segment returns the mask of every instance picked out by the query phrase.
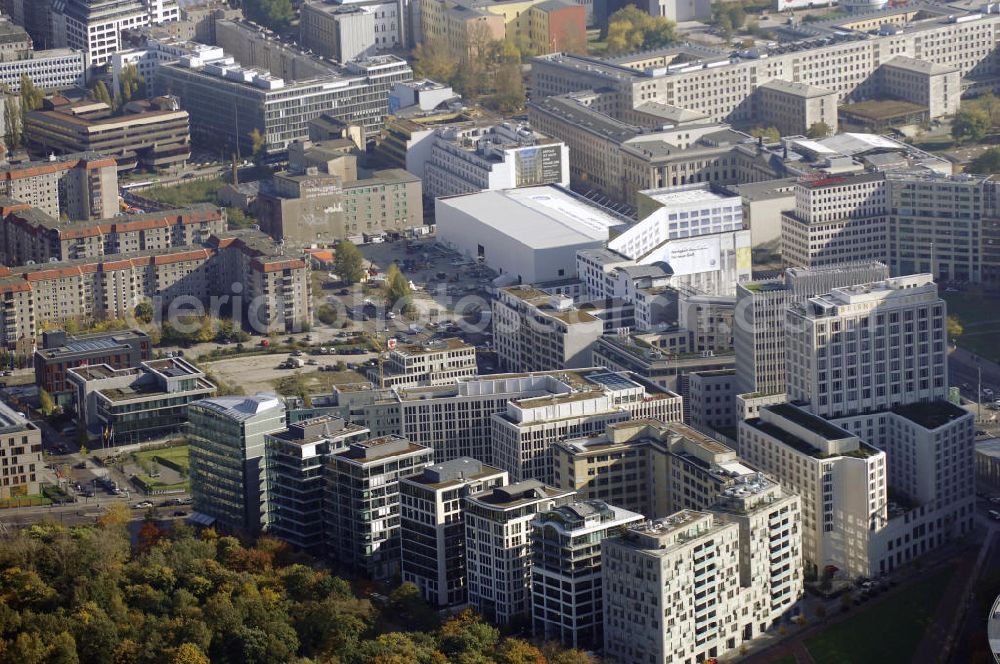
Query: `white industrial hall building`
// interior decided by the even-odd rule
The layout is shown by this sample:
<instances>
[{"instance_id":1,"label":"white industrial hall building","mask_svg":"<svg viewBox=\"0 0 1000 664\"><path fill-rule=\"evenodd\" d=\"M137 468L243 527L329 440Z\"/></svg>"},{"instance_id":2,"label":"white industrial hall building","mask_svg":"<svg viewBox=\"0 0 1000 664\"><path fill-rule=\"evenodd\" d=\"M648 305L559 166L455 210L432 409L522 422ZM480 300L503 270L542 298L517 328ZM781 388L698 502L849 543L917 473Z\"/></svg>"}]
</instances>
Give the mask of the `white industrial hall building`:
<instances>
[{"instance_id":1,"label":"white industrial hall building","mask_svg":"<svg viewBox=\"0 0 1000 664\"><path fill-rule=\"evenodd\" d=\"M551 185L500 191L490 191L438 199L435 206L438 240L466 257L479 261L508 278L509 282L528 284L576 277L576 252L583 249L598 249L604 247L612 233L623 230L631 220L614 215L559 187Z\"/></svg>"}]
</instances>

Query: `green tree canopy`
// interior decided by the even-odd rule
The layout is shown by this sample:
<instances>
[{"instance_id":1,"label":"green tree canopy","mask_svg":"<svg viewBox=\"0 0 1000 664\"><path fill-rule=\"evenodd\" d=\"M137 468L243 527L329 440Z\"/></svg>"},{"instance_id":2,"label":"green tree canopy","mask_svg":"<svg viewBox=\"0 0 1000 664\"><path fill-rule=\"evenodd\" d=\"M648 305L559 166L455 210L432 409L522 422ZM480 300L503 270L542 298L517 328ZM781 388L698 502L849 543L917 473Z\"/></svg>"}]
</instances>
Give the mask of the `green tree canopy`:
<instances>
[{"instance_id":1,"label":"green tree canopy","mask_svg":"<svg viewBox=\"0 0 1000 664\"><path fill-rule=\"evenodd\" d=\"M343 283L350 285L358 282L363 278L365 269L363 256L357 246L348 240L342 240L337 245L335 259L334 272Z\"/></svg>"},{"instance_id":2,"label":"green tree canopy","mask_svg":"<svg viewBox=\"0 0 1000 664\"><path fill-rule=\"evenodd\" d=\"M44 96L44 92L34 86L32 79L26 74L22 74L20 78L20 86L21 106L24 113L39 109L41 107Z\"/></svg>"},{"instance_id":3,"label":"green tree canopy","mask_svg":"<svg viewBox=\"0 0 1000 664\"><path fill-rule=\"evenodd\" d=\"M755 138L763 138L765 142L772 143L780 141L781 137L779 130L775 127L756 127L749 132Z\"/></svg>"},{"instance_id":4,"label":"green tree canopy","mask_svg":"<svg viewBox=\"0 0 1000 664\"><path fill-rule=\"evenodd\" d=\"M6 94L4 100L4 115L6 130L4 138L5 145L8 151L12 151L21 147L23 142L23 133L22 114L18 99L14 94Z\"/></svg>"},{"instance_id":5,"label":"green tree canopy","mask_svg":"<svg viewBox=\"0 0 1000 664\"><path fill-rule=\"evenodd\" d=\"M55 411L56 407L53 399L50 393L43 388L39 388L40 409L45 416L49 416Z\"/></svg>"},{"instance_id":6,"label":"green tree canopy","mask_svg":"<svg viewBox=\"0 0 1000 664\"><path fill-rule=\"evenodd\" d=\"M244 7L248 18L272 30L279 32L287 29L295 17L295 12L290 0L245 0Z\"/></svg>"},{"instance_id":7,"label":"green tree canopy","mask_svg":"<svg viewBox=\"0 0 1000 664\"><path fill-rule=\"evenodd\" d=\"M964 169L967 173L982 174L995 174L1000 173L1000 148L995 147L988 149L967 164Z\"/></svg>"},{"instance_id":8,"label":"green tree canopy","mask_svg":"<svg viewBox=\"0 0 1000 664\"><path fill-rule=\"evenodd\" d=\"M986 136L992 125L989 115L981 109L972 109L961 109L956 115L952 123L951 134L956 140L963 142L968 141L975 142L980 140Z\"/></svg>"},{"instance_id":9,"label":"green tree canopy","mask_svg":"<svg viewBox=\"0 0 1000 664\"><path fill-rule=\"evenodd\" d=\"M438 82L450 84L453 80L459 63L448 48L440 39L425 36L424 41L416 46L414 50L414 72L417 76L434 80Z\"/></svg>"},{"instance_id":10,"label":"green tree canopy","mask_svg":"<svg viewBox=\"0 0 1000 664\"><path fill-rule=\"evenodd\" d=\"M831 128L824 122L821 121L811 124L807 131L807 137L815 139L824 138L831 134Z\"/></svg>"},{"instance_id":11,"label":"green tree canopy","mask_svg":"<svg viewBox=\"0 0 1000 664\"><path fill-rule=\"evenodd\" d=\"M634 5L630 4L617 11L609 17L607 32L608 55L613 55L663 47L678 41L674 23L664 17L654 17L638 9Z\"/></svg>"},{"instance_id":12,"label":"green tree canopy","mask_svg":"<svg viewBox=\"0 0 1000 664\"><path fill-rule=\"evenodd\" d=\"M255 164L259 166L263 164L267 157L267 141L265 136L255 127L249 134L252 147L252 158Z\"/></svg>"},{"instance_id":13,"label":"green tree canopy","mask_svg":"<svg viewBox=\"0 0 1000 664\"><path fill-rule=\"evenodd\" d=\"M402 302L405 304L412 294L409 280L402 272L396 263L391 263L386 273L385 292L386 300L389 307L393 307Z\"/></svg>"},{"instance_id":14,"label":"green tree canopy","mask_svg":"<svg viewBox=\"0 0 1000 664\"><path fill-rule=\"evenodd\" d=\"M513 113L523 109L526 102L526 95L520 65L515 63L508 63L501 66L496 73L495 90L492 100L492 106L501 113Z\"/></svg>"},{"instance_id":15,"label":"green tree canopy","mask_svg":"<svg viewBox=\"0 0 1000 664\"><path fill-rule=\"evenodd\" d=\"M102 102L110 106L112 105L112 100L104 81L98 80L91 90L91 95L95 101Z\"/></svg>"},{"instance_id":16,"label":"green tree canopy","mask_svg":"<svg viewBox=\"0 0 1000 664\"><path fill-rule=\"evenodd\" d=\"M139 73L137 66L134 64L130 64L124 67L119 77L120 88L116 93L120 95L124 103L137 99L143 99L147 96L145 80Z\"/></svg>"}]
</instances>

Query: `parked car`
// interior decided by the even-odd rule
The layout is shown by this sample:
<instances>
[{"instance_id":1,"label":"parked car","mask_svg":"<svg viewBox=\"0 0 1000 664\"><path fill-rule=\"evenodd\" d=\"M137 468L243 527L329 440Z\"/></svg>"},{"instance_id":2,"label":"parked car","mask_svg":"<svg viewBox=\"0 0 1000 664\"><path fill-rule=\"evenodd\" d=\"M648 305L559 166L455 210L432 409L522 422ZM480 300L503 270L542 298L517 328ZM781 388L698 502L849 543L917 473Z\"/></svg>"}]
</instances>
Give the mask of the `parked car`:
<instances>
[{"instance_id":1,"label":"parked car","mask_svg":"<svg viewBox=\"0 0 1000 664\"><path fill-rule=\"evenodd\" d=\"M187 516L187 512L183 510L178 510L173 512L173 516L178 517L182 517Z\"/></svg>"},{"instance_id":2,"label":"parked car","mask_svg":"<svg viewBox=\"0 0 1000 664\"><path fill-rule=\"evenodd\" d=\"M133 506L134 509L147 509L153 507L153 503L149 501L143 501L135 504Z\"/></svg>"}]
</instances>

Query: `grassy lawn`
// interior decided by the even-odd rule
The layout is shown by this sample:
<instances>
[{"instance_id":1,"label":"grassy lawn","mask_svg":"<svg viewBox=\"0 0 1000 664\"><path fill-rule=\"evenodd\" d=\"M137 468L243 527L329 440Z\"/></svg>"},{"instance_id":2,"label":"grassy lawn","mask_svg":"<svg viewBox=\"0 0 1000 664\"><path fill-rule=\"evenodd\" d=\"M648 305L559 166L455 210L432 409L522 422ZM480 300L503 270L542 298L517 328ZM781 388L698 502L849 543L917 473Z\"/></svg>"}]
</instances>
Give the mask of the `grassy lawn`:
<instances>
[{"instance_id":1,"label":"grassy lawn","mask_svg":"<svg viewBox=\"0 0 1000 664\"><path fill-rule=\"evenodd\" d=\"M995 341L1000 331L1000 299L986 296L979 290L972 290L949 293L942 290L941 295L947 303L948 313L957 317L964 329L963 334L956 340L957 346L994 361L1000 361L1000 349Z\"/></svg>"},{"instance_id":2,"label":"grassy lawn","mask_svg":"<svg viewBox=\"0 0 1000 664\"><path fill-rule=\"evenodd\" d=\"M185 471L189 469L188 452L188 445L183 444L175 446L159 449L142 451L135 453L137 460L141 460L156 461L175 468L181 468Z\"/></svg>"},{"instance_id":3,"label":"grassy lawn","mask_svg":"<svg viewBox=\"0 0 1000 664\"><path fill-rule=\"evenodd\" d=\"M174 186L159 186L135 192L140 196L177 207L182 207L196 203L217 203L217 197L216 192L224 183L220 177L215 179L184 182Z\"/></svg>"},{"instance_id":4,"label":"grassy lawn","mask_svg":"<svg viewBox=\"0 0 1000 664\"><path fill-rule=\"evenodd\" d=\"M949 149L955 146L955 140L948 134L939 134L937 135L923 136L915 138L909 141L914 147L928 152L939 151Z\"/></svg>"},{"instance_id":5,"label":"grassy lawn","mask_svg":"<svg viewBox=\"0 0 1000 664\"><path fill-rule=\"evenodd\" d=\"M952 568L935 572L895 595L873 606L852 609L855 615L806 640L805 644L817 664L862 664L888 662L907 662L911 660L943 592L954 574Z\"/></svg>"},{"instance_id":6,"label":"grassy lawn","mask_svg":"<svg viewBox=\"0 0 1000 664\"><path fill-rule=\"evenodd\" d=\"M600 35L601 29L587 29L587 49L588 55L595 56L599 56L604 55L607 49L607 41L600 41Z\"/></svg>"},{"instance_id":7,"label":"grassy lawn","mask_svg":"<svg viewBox=\"0 0 1000 664\"><path fill-rule=\"evenodd\" d=\"M335 385L366 382L365 378L360 374L354 371L347 370L342 372L334 371L314 371L306 373L297 372L272 381L275 390L280 394L288 396L293 395L329 393Z\"/></svg>"},{"instance_id":8,"label":"grassy lawn","mask_svg":"<svg viewBox=\"0 0 1000 664\"><path fill-rule=\"evenodd\" d=\"M51 504L52 500L45 496L40 494L33 494L9 498L0 500L0 509L33 506L42 506Z\"/></svg>"},{"instance_id":9,"label":"grassy lawn","mask_svg":"<svg viewBox=\"0 0 1000 664\"><path fill-rule=\"evenodd\" d=\"M163 483L156 479L143 474L136 474L132 479L140 484L144 491L148 493L155 491L163 491L188 490L189 486L189 481L172 484Z\"/></svg>"}]
</instances>

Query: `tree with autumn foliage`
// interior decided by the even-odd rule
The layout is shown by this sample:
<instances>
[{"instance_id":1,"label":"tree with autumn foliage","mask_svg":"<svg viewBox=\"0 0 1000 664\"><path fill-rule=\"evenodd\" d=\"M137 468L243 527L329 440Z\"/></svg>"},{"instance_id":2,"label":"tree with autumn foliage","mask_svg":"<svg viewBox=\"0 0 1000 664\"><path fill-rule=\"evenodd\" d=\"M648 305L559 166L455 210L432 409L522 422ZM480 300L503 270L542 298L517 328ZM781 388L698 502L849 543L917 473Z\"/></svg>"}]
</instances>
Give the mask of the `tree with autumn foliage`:
<instances>
[{"instance_id":1,"label":"tree with autumn foliage","mask_svg":"<svg viewBox=\"0 0 1000 664\"><path fill-rule=\"evenodd\" d=\"M151 515L141 523L134 542L130 541L128 509L112 508L93 526L66 527L48 520L0 538L0 661L28 664L314 664L595 664L587 654L544 643L541 647L519 638L501 638L498 630L469 609L439 623L435 609L425 604L413 584L399 585L380 612L348 584L278 539L267 537L247 541L174 522L169 529L159 527Z\"/></svg>"}]
</instances>

